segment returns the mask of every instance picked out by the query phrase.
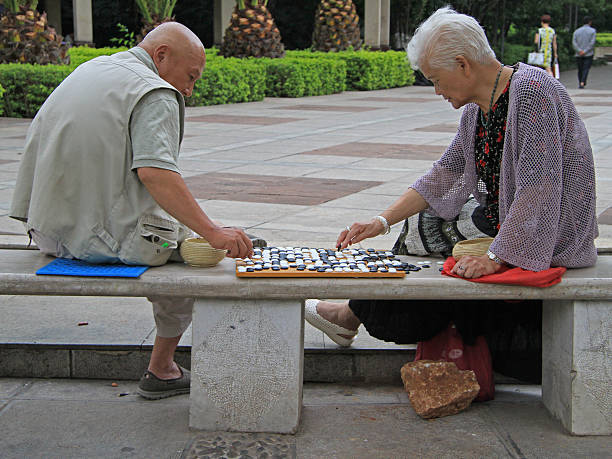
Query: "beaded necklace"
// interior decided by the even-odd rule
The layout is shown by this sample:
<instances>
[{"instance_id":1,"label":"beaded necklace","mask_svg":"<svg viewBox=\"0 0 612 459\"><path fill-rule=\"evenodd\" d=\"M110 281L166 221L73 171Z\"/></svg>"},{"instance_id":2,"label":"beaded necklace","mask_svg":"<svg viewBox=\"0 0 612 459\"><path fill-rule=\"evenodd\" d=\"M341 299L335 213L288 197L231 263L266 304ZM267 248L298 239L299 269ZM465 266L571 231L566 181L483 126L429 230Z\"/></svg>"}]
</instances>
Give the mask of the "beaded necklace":
<instances>
[{"instance_id":1,"label":"beaded necklace","mask_svg":"<svg viewBox=\"0 0 612 459\"><path fill-rule=\"evenodd\" d=\"M497 74L497 75L491 96L488 112L487 118L486 120L483 113L481 109L480 111L480 115L482 124L484 128L484 129L488 131L488 119L490 118L490 114L492 107L494 99L494 97L499 81L504 65L502 64Z\"/></svg>"}]
</instances>

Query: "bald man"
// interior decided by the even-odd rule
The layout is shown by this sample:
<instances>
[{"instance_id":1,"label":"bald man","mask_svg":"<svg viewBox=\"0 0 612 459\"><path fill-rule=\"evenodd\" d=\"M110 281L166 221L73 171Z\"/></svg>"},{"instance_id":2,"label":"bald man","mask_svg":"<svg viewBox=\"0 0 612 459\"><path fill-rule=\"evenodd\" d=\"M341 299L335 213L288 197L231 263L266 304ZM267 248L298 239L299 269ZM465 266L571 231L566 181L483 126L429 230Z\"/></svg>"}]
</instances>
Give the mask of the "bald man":
<instances>
[{"instance_id":1,"label":"bald man","mask_svg":"<svg viewBox=\"0 0 612 459\"><path fill-rule=\"evenodd\" d=\"M252 254L252 243L242 230L215 225L198 205L181 177L178 166L179 149L184 130L184 97L189 97L205 66L205 50L200 40L187 27L171 21L161 25L149 33L137 47L111 56L99 57L81 65L55 89L40 109L30 126L11 208L10 216L24 222L28 233L43 252L56 257L73 258L95 263L119 263L158 266L176 256L180 242L195 232L208 240L214 247L228 250L229 257L244 257ZM190 373L174 363L174 352L182 334L191 322L193 299L148 298L152 302L157 334L150 362L139 384L139 393L147 399L158 399L189 392Z\"/></svg>"}]
</instances>

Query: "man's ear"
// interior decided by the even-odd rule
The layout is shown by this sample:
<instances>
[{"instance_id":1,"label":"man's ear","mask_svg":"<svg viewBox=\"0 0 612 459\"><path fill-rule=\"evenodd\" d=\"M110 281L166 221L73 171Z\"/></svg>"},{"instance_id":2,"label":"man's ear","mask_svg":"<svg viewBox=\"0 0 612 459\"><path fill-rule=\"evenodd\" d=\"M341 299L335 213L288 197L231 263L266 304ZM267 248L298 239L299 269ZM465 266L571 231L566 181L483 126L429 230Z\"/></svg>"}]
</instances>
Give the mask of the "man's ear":
<instances>
[{"instance_id":1,"label":"man's ear","mask_svg":"<svg viewBox=\"0 0 612 459\"><path fill-rule=\"evenodd\" d=\"M165 44L162 44L158 46L154 49L153 56L154 63L158 66L163 63L166 63L169 53L169 46Z\"/></svg>"}]
</instances>

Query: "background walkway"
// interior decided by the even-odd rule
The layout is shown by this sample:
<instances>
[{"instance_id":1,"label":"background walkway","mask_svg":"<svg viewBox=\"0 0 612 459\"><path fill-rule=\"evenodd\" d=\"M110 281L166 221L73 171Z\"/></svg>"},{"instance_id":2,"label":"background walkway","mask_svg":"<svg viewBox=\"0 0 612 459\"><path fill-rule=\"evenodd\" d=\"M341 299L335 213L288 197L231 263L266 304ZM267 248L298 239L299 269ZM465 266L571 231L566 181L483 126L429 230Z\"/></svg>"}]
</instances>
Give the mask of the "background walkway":
<instances>
[{"instance_id":1,"label":"background walkway","mask_svg":"<svg viewBox=\"0 0 612 459\"><path fill-rule=\"evenodd\" d=\"M275 245L331 247L339 231L351 222L368 219L385 209L442 154L454 135L461 115L428 87L409 87L383 91L359 92L300 99L267 99L263 102L187 109L187 120L180 165L191 190L209 215L229 225L241 226ZM483 456L496 457L604 457L612 448L609 438L584 439L565 436L558 424L547 417L538 398L538 389L512 389L493 404L476 406L463 415L431 422L420 421L405 403L400 387L380 389L310 385L306 386L304 420L298 437L279 437L277 446L288 445L302 457L410 457L418 455L465 457ZM0 453L0 457L180 457L196 437L187 430L187 397L151 404L132 396L134 383L125 381L118 389L110 388L107 381L0 379ZM59 347L68 344L150 344L155 331L148 303L143 299L12 297L0 297L0 344L45 343ZM612 66L592 68L587 90L577 90L575 71L561 75L589 131L596 164L600 234L597 244L602 251L612 247ZM21 226L7 216L29 120L0 118L0 245L16 246L28 243ZM321 334L307 327L306 346L313 349L336 348ZM366 242L368 247L389 248L401 229L398 224L389 235ZM360 334L356 348L397 348ZM77 327L80 321L89 321L89 326ZM117 397L125 389L129 396ZM182 343L189 345L188 333Z\"/></svg>"}]
</instances>

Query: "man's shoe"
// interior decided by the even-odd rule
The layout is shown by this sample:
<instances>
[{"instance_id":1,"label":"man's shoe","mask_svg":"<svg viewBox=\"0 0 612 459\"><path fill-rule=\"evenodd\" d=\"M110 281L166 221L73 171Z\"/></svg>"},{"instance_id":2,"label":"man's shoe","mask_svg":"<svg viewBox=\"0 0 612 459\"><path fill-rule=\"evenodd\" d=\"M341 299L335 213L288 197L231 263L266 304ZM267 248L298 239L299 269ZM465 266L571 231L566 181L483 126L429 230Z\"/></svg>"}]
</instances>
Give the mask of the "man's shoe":
<instances>
[{"instance_id":1,"label":"man's shoe","mask_svg":"<svg viewBox=\"0 0 612 459\"><path fill-rule=\"evenodd\" d=\"M138 386L137 393L144 398L150 400L156 400L182 394L188 394L190 391L190 371L178 366L182 373L181 377L175 379L165 380L160 379L154 374L147 370L141 378Z\"/></svg>"}]
</instances>

